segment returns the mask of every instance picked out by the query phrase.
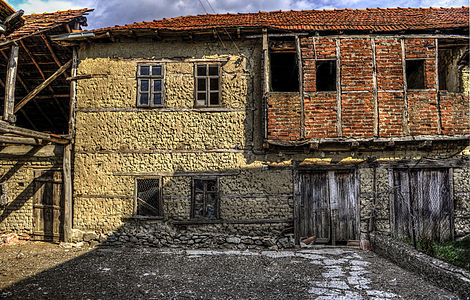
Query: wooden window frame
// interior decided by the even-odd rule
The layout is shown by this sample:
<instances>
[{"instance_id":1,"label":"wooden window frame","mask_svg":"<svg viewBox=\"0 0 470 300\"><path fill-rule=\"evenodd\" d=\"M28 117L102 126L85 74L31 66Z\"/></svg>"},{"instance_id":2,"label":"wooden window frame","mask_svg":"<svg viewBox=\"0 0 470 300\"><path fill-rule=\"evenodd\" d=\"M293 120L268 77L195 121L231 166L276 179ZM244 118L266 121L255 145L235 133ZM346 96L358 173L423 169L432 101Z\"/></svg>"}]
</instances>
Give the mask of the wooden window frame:
<instances>
[{"instance_id":1,"label":"wooden window frame","mask_svg":"<svg viewBox=\"0 0 470 300\"><path fill-rule=\"evenodd\" d=\"M134 178L134 201L133 216L136 217L154 218L158 219L163 217L163 204L162 183L162 176L140 176ZM143 215L139 215L138 212L138 203L137 199L138 191L138 181L141 180L146 180L144 179L153 180L157 180L158 182L158 214L150 216Z\"/></svg>"},{"instance_id":2,"label":"wooden window frame","mask_svg":"<svg viewBox=\"0 0 470 300\"><path fill-rule=\"evenodd\" d=\"M192 177L191 184L191 206L190 217L191 219L208 220L219 220L220 218L220 181L218 177L208 177L200 178ZM195 180L210 181L215 180L216 184L216 201L215 218L213 219L209 218L205 216L196 216L195 213L195 203L196 199L195 184ZM206 190L206 185L204 185L203 197L205 200L207 191ZM204 207L205 209L205 205L204 203Z\"/></svg>"},{"instance_id":3,"label":"wooden window frame","mask_svg":"<svg viewBox=\"0 0 470 300\"><path fill-rule=\"evenodd\" d=\"M218 62L204 62L202 63L195 63L194 66L194 107L197 108L218 107L222 107L221 90L221 83L222 79L221 68L221 64ZM206 84L205 91L206 101L204 105L198 104L198 93L204 92L198 90L198 79L202 78L206 79ZM210 104L210 95L211 91L212 93L217 92L218 94L218 104ZM219 79L218 80L218 90L210 90L210 80L215 78ZM209 68L212 64L212 66L216 65L218 70L218 75L209 75ZM206 75L198 75L198 66L206 66Z\"/></svg>"},{"instance_id":4,"label":"wooden window frame","mask_svg":"<svg viewBox=\"0 0 470 300\"><path fill-rule=\"evenodd\" d=\"M156 62L157 63L139 63L137 67L137 72L136 76L137 82L137 93L136 106L140 108L159 108L164 107L165 103L165 94L166 94L164 81L165 77L165 71L164 64ZM148 104L141 104L140 99L142 91L141 90L141 80L149 80L149 90L148 92L149 96L148 100ZM154 92L154 80L161 80L161 90L158 92ZM153 104L153 96L158 93L162 94L161 95L161 104ZM161 67L161 75L152 75L152 67ZM141 67L145 67L143 66L148 66L150 70L148 75L141 75Z\"/></svg>"}]
</instances>

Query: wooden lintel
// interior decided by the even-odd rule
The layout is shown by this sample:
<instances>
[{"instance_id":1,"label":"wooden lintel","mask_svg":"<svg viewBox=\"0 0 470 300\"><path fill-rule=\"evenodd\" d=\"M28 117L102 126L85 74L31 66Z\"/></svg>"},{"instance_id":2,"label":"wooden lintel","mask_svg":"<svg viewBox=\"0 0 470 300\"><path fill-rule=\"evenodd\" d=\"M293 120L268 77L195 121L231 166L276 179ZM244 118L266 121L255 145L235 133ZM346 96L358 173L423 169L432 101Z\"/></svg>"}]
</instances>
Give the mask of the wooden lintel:
<instances>
[{"instance_id":1,"label":"wooden lintel","mask_svg":"<svg viewBox=\"0 0 470 300\"><path fill-rule=\"evenodd\" d=\"M34 138L52 142L59 144L69 144L71 139L65 137L37 131L32 130L19 127L11 125L6 121L0 120L0 132L5 133L9 133L26 137Z\"/></svg>"},{"instance_id":2,"label":"wooden lintel","mask_svg":"<svg viewBox=\"0 0 470 300\"><path fill-rule=\"evenodd\" d=\"M15 107L14 111L15 113L25 105L46 87L59 76L65 72L71 65L73 60L69 60L67 63L62 66L52 75L32 91L19 102Z\"/></svg>"},{"instance_id":3,"label":"wooden lintel","mask_svg":"<svg viewBox=\"0 0 470 300\"><path fill-rule=\"evenodd\" d=\"M9 121L10 123L14 123L16 118L14 116L15 94L15 88L17 71L19 48L17 45L12 45L11 48L10 56L8 60L8 66L5 87L5 94L4 105L3 120Z\"/></svg>"}]
</instances>

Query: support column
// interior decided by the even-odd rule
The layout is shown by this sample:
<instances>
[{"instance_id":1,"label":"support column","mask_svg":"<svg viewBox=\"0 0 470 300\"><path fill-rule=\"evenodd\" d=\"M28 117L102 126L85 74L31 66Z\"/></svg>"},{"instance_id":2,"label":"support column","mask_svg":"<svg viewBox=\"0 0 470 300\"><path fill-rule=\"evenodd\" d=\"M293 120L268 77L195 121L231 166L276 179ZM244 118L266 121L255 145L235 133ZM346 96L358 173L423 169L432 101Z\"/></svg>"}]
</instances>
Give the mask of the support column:
<instances>
[{"instance_id":1,"label":"support column","mask_svg":"<svg viewBox=\"0 0 470 300\"><path fill-rule=\"evenodd\" d=\"M19 45L12 45L9 60L6 79L5 88L4 111L3 116L3 120L7 121L11 123L16 123L16 118L14 114L15 96L15 89L17 70L18 61Z\"/></svg>"}]
</instances>

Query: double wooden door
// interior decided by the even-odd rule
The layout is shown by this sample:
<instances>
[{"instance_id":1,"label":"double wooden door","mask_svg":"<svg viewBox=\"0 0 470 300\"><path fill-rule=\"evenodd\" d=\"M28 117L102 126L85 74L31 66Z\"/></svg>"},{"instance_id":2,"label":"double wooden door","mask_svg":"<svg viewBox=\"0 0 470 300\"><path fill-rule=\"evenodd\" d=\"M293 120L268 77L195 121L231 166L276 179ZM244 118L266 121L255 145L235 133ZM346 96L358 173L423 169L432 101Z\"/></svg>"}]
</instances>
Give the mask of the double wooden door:
<instances>
[{"instance_id":1,"label":"double wooden door","mask_svg":"<svg viewBox=\"0 0 470 300\"><path fill-rule=\"evenodd\" d=\"M336 171L311 171L299 173L299 184L297 192L299 201L296 218L297 222L296 234L299 238L315 236L317 243L334 243L337 241L345 242L349 240L355 240L359 239L359 214L358 191L358 184L355 171L349 171L340 170Z\"/></svg>"},{"instance_id":2,"label":"double wooden door","mask_svg":"<svg viewBox=\"0 0 470 300\"><path fill-rule=\"evenodd\" d=\"M64 228L64 199L62 171L56 170L35 170L35 175L33 209L33 235L35 240L40 240L56 242L63 240Z\"/></svg>"}]
</instances>

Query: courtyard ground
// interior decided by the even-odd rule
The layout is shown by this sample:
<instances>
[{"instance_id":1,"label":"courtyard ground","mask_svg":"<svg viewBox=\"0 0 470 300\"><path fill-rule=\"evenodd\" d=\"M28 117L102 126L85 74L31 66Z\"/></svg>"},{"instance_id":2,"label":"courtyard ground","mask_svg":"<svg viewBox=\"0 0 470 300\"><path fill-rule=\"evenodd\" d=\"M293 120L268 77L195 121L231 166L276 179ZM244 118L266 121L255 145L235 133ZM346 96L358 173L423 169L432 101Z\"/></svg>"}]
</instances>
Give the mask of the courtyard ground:
<instances>
[{"instance_id":1,"label":"courtyard ground","mask_svg":"<svg viewBox=\"0 0 470 300\"><path fill-rule=\"evenodd\" d=\"M353 249L328 247L303 249L298 251L274 251L184 250L148 248L64 248L57 245L37 242L30 242L20 245L0 247L0 296L9 299L401 299L458 299L450 293L437 287L412 273L406 271L371 252Z\"/></svg>"}]
</instances>

